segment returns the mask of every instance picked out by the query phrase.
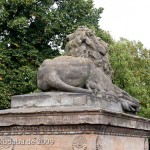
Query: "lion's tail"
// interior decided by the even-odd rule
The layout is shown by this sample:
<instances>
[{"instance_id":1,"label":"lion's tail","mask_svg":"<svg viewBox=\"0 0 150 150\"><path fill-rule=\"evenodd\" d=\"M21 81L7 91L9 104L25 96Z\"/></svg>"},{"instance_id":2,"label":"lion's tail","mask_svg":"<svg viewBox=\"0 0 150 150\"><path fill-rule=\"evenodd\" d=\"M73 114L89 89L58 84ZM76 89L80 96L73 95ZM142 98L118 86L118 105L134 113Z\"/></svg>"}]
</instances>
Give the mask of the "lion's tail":
<instances>
[{"instance_id":1,"label":"lion's tail","mask_svg":"<svg viewBox=\"0 0 150 150\"><path fill-rule=\"evenodd\" d=\"M87 89L84 89L79 87L75 87L67 84L60 79L57 72L55 71L51 71L48 75L48 81L47 81L50 86L55 89L57 89L61 91L68 92L85 93L91 93L93 92Z\"/></svg>"}]
</instances>

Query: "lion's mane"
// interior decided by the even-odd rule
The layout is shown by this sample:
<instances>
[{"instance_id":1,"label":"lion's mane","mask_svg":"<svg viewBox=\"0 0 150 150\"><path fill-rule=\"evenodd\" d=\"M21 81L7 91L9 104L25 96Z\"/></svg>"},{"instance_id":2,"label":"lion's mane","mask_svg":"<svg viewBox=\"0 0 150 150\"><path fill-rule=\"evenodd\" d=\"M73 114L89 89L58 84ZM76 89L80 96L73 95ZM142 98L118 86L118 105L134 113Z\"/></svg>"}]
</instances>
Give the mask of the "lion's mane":
<instances>
[{"instance_id":1,"label":"lion's mane","mask_svg":"<svg viewBox=\"0 0 150 150\"><path fill-rule=\"evenodd\" d=\"M73 33L68 35L67 38L68 41L66 45L66 54L64 54L68 56L81 57L88 58L93 61L96 66L97 67L102 69L107 76L109 76L110 79L112 79L112 74L113 72L109 62L108 47L107 43L106 43L98 37L96 37L94 32L90 29L86 27L82 26L81 26Z\"/></svg>"}]
</instances>

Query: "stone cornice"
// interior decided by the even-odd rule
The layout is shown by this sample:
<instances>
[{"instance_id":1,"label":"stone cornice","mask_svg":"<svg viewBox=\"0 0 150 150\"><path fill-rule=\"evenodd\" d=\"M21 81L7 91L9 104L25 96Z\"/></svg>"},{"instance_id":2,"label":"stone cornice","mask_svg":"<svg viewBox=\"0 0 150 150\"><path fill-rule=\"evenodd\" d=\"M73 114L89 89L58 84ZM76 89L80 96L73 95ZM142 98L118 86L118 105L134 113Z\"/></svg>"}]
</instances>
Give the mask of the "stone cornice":
<instances>
[{"instance_id":1,"label":"stone cornice","mask_svg":"<svg viewBox=\"0 0 150 150\"><path fill-rule=\"evenodd\" d=\"M123 128L128 128L136 130L140 130L146 132L150 135L150 120L143 118L135 116L133 116L121 113L116 113L105 110L97 109L99 108L87 107L75 107L71 107L66 109L63 107L54 108L50 108L46 107L48 108L32 108L12 109L0 111L0 126L5 126L22 125L26 126L45 125L69 125L67 124L74 125L82 125L86 124L93 125L100 125L116 127Z\"/></svg>"}]
</instances>

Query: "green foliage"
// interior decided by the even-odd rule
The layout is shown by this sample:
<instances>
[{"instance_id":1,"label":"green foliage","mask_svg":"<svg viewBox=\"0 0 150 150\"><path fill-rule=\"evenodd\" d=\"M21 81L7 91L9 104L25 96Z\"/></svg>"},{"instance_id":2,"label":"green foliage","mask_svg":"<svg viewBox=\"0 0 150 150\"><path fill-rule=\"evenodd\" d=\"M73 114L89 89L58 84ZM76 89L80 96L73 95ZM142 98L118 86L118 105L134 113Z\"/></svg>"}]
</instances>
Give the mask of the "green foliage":
<instances>
[{"instance_id":1,"label":"green foliage","mask_svg":"<svg viewBox=\"0 0 150 150\"><path fill-rule=\"evenodd\" d=\"M102 39L104 41L109 44L113 44L114 42L113 38L112 37L109 32L106 31L100 28L97 30L96 31L96 35Z\"/></svg>"},{"instance_id":2,"label":"green foliage","mask_svg":"<svg viewBox=\"0 0 150 150\"><path fill-rule=\"evenodd\" d=\"M48 58L52 58L56 56L60 55L59 50L64 48L65 43L66 35L72 33L79 26L85 25L98 31L98 22L103 9L101 8L97 9L93 7L93 0L60 0L56 3L52 0L0 0L0 107L1 109L10 107L10 97L14 95L21 94L29 93L37 90L36 83L36 71L39 65L44 59Z\"/></svg>"},{"instance_id":3,"label":"green foliage","mask_svg":"<svg viewBox=\"0 0 150 150\"><path fill-rule=\"evenodd\" d=\"M128 92L133 96L140 100L141 106L141 110L138 115L145 117L150 118L150 51L144 48L142 43L140 42L131 41L122 38L119 42L114 42L110 47L110 52L111 58L110 56L112 66L114 70L114 83L120 87L120 88L124 89Z\"/></svg>"},{"instance_id":4,"label":"green foliage","mask_svg":"<svg viewBox=\"0 0 150 150\"><path fill-rule=\"evenodd\" d=\"M99 29L98 23L100 18L100 14L102 13L103 9L101 8L98 9L94 8L93 4L93 0L71 0L59 0L57 3L57 8L54 13L52 19L51 18L52 26L46 29L50 31L50 29L51 27L51 32L55 32L55 37L53 45L62 44L60 43L61 41L63 45L62 47L63 49L66 43L66 35L71 33L75 31L76 30L78 26L86 26L90 28L93 28L97 30Z\"/></svg>"}]
</instances>

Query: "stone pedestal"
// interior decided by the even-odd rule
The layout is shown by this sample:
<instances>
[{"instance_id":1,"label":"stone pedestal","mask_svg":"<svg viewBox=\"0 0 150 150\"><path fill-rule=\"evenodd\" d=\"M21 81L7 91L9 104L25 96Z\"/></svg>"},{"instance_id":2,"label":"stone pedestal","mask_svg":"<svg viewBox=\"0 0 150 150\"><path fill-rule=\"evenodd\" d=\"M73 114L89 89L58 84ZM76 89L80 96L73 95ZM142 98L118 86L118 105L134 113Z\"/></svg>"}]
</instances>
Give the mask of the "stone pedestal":
<instances>
[{"instance_id":1,"label":"stone pedestal","mask_svg":"<svg viewBox=\"0 0 150 150\"><path fill-rule=\"evenodd\" d=\"M95 106L89 104L86 108L83 104L81 105L67 105L67 108L65 105L44 107L40 106L27 106L26 100L23 102L15 105L15 100L19 101L18 97L14 97L12 103L13 107L12 109L4 110L0 110L0 150L148 150L148 138L150 135L150 120L138 117L125 114L121 112L117 112L99 108L99 105Z\"/></svg>"}]
</instances>

